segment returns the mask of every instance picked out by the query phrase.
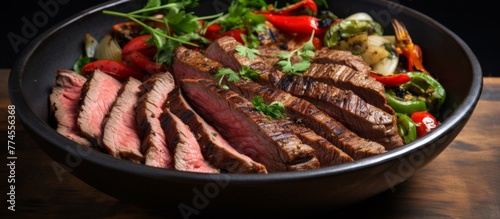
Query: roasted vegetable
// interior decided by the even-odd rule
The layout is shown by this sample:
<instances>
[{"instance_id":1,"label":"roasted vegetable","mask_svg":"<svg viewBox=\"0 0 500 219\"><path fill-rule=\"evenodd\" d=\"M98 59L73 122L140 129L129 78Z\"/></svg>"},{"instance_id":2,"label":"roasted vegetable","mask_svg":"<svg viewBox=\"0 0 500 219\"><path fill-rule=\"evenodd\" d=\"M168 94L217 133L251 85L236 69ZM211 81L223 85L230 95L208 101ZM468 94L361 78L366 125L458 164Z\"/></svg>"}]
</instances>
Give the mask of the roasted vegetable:
<instances>
[{"instance_id":1,"label":"roasted vegetable","mask_svg":"<svg viewBox=\"0 0 500 219\"><path fill-rule=\"evenodd\" d=\"M428 110L429 111L435 114L438 114L439 110L443 104L445 100L446 96L446 92L443 86L434 78L430 75L422 72L409 72L408 75L412 79L407 83L401 86L403 88L421 99L424 99Z\"/></svg>"},{"instance_id":2,"label":"roasted vegetable","mask_svg":"<svg viewBox=\"0 0 500 219\"><path fill-rule=\"evenodd\" d=\"M405 114L397 113L396 112L399 135L403 138L404 143L407 144L417 139L417 131L416 126L412 119L407 115Z\"/></svg>"}]
</instances>

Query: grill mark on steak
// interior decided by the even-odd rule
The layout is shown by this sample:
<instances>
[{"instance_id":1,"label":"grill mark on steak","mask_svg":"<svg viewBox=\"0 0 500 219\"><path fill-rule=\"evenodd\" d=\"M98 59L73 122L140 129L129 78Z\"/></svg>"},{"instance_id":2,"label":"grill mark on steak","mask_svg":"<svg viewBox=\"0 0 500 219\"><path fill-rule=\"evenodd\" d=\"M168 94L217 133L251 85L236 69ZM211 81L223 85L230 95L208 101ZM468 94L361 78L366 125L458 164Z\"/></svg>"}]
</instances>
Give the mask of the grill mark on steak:
<instances>
[{"instance_id":1,"label":"grill mark on steak","mask_svg":"<svg viewBox=\"0 0 500 219\"><path fill-rule=\"evenodd\" d=\"M139 96L141 82L133 77L129 77L120 90L116 100L103 123L103 134L102 141L109 154L117 158L128 160L133 162L140 163L144 160L143 155L140 151L140 147L141 143L140 138L137 132L137 127L135 107Z\"/></svg>"},{"instance_id":2,"label":"grill mark on steak","mask_svg":"<svg viewBox=\"0 0 500 219\"><path fill-rule=\"evenodd\" d=\"M253 160L249 157L236 151L222 136L218 131L217 131L192 109L188 102L184 98L180 88L175 88L169 95L166 107L186 124L196 137L201 148L201 151L205 159L215 167L230 173L267 173L265 166Z\"/></svg>"},{"instance_id":3,"label":"grill mark on steak","mask_svg":"<svg viewBox=\"0 0 500 219\"><path fill-rule=\"evenodd\" d=\"M174 88L175 84L173 76L170 72L164 72L155 74L141 84L140 88L141 90L140 96L137 102L136 111L137 115L136 119L138 126L138 133L141 138L141 151L144 155L144 162L146 165L169 169L173 169L173 155L169 149L165 139L165 135L160 123L159 117L163 112L164 106L169 94Z\"/></svg>"},{"instance_id":4,"label":"grill mark on steak","mask_svg":"<svg viewBox=\"0 0 500 219\"><path fill-rule=\"evenodd\" d=\"M57 122L56 132L57 132L73 141L86 147L92 147L92 143L83 136L78 127L77 122L79 107L78 107L83 87L87 79L76 72L69 70L56 70L56 83L49 96L51 113Z\"/></svg>"},{"instance_id":5,"label":"grill mark on steak","mask_svg":"<svg viewBox=\"0 0 500 219\"><path fill-rule=\"evenodd\" d=\"M370 77L371 67L367 65L361 57L353 54L349 51L339 50L333 50L325 47L315 51L315 56L313 59L314 62L319 63L323 63L338 64L350 67L356 71L361 75L365 77Z\"/></svg>"},{"instance_id":6,"label":"grill mark on steak","mask_svg":"<svg viewBox=\"0 0 500 219\"><path fill-rule=\"evenodd\" d=\"M102 135L103 131L102 129L103 121L114 103L122 86L122 83L113 77L97 69L92 74L87 80L82 89L82 97L79 105L80 111L77 120L77 124L83 135L95 146L101 149L105 149L102 142Z\"/></svg>"},{"instance_id":7,"label":"grill mark on steak","mask_svg":"<svg viewBox=\"0 0 500 219\"><path fill-rule=\"evenodd\" d=\"M176 170L193 172L210 173L219 173L219 170L210 165L203 157L200 147L196 139L194 134L190 131L188 126L182 122L180 118L174 115L167 107L160 117L162 127L165 132L166 140L170 150L174 152L174 166Z\"/></svg>"},{"instance_id":8,"label":"grill mark on steak","mask_svg":"<svg viewBox=\"0 0 500 219\"><path fill-rule=\"evenodd\" d=\"M341 154L337 153L336 149L331 147L338 147L354 159L359 159L380 154L386 152L385 148L381 145L375 142L369 141L360 137L337 120L331 117L320 110L316 106L304 99L296 97L284 91L267 87L251 82L239 83L231 88L244 96L251 98L256 95L263 97L267 104L275 101L279 101L285 106L286 114L298 123L303 125L318 135L332 143L333 145L319 150L323 151L327 149L330 150L332 156L339 156L345 161L349 161L350 159ZM290 127L296 129L294 133L299 134L299 137L304 138L303 134L305 130L299 127ZM312 134L307 134L307 137L311 137ZM325 160L329 160L327 156ZM323 140L318 138L318 141Z\"/></svg>"},{"instance_id":9,"label":"grill mark on steak","mask_svg":"<svg viewBox=\"0 0 500 219\"><path fill-rule=\"evenodd\" d=\"M281 90L261 85L251 82L237 82L227 84L235 91L248 99L253 98L253 95L259 93L268 103L276 100L282 102L286 108L286 113L296 121L299 121L333 144L340 148L354 159L359 159L383 153L386 151L384 147L378 143L369 141L363 138L361 138L336 120L322 112L309 102L291 95ZM208 68L204 66L217 66L218 69L223 67L220 63L211 59L204 57L201 53L181 47L176 50L173 61L173 66L176 77L183 78L213 78L213 74L218 71L213 68ZM203 64L198 64L199 60L203 60Z\"/></svg>"},{"instance_id":10,"label":"grill mark on steak","mask_svg":"<svg viewBox=\"0 0 500 219\"><path fill-rule=\"evenodd\" d=\"M265 165L269 172L273 172L310 169L319 167L319 163L314 154L314 150L309 145L303 144L299 138L292 133L289 132L255 109L250 101L230 90L225 90L216 85L215 81L204 79L184 79L181 83L181 87L187 98L197 111L208 123L213 125L227 140L237 150L241 153L245 154L254 160Z\"/></svg>"},{"instance_id":11,"label":"grill mark on steak","mask_svg":"<svg viewBox=\"0 0 500 219\"><path fill-rule=\"evenodd\" d=\"M383 84L377 81L367 73L361 73L354 68L351 68L350 65L343 64L342 61L336 63L335 59L343 60L340 57L345 56L351 60L356 59L353 57L361 58L353 55L349 52L345 51L331 50L319 50L321 51L316 53L319 55L314 58L314 62L323 66L324 70L316 71L312 69L304 73L304 76L313 77L328 84L334 85L342 89L348 89L353 91L367 102L389 113L394 114L394 110L388 105ZM313 66L317 66L314 63Z\"/></svg>"},{"instance_id":12,"label":"grill mark on steak","mask_svg":"<svg viewBox=\"0 0 500 219\"><path fill-rule=\"evenodd\" d=\"M402 141L397 131L396 117L367 103L353 92L349 90L342 90L332 86L307 77L299 77L292 75L286 75L277 86L277 87L298 97L304 98L317 106L321 110L325 112L361 136L378 142L384 145L388 150L396 147L402 146ZM395 135L400 138L394 138Z\"/></svg>"},{"instance_id":13,"label":"grill mark on steak","mask_svg":"<svg viewBox=\"0 0 500 219\"><path fill-rule=\"evenodd\" d=\"M278 71L267 70L261 73L260 68L253 69L259 72L261 76L258 82L264 85L277 87L295 96L305 98L315 104L321 104L320 109L327 110L328 114L361 136L377 142L383 145L388 150L402 146L403 142L397 131L396 119L395 115L386 112L366 102L352 91L340 89L331 84L326 84L311 75L328 75L328 73L314 73L311 71L327 71L332 69L318 64L313 64L304 76L299 76L284 74ZM251 60L247 57L244 57L236 53L236 46L240 44L234 38L228 37L224 37L214 41L207 49L206 53L208 57L227 65L235 71L239 71L241 67L240 63L249 63L254 62L261 64L257 66L264 66L263 60L258 58ZM246 61L238 61L242 59Z\"/></svg>"},{"instance_id":14,"label":"grill mark on steak","mask_svg":"<svg viewBox=\"0 0 500 219\"><path fill-rule=\"evenodd\" d=\"M288 131L296 135L300 140L306 144L310 145L315 151L315 155L318 159L321 167L325 167L340 164L349 162L354 161L352 157L334 145L326 139L305 126L292 121L287 119L278 119L277 121L280 126L285 128Z\"/></svg>"}]
</instances>

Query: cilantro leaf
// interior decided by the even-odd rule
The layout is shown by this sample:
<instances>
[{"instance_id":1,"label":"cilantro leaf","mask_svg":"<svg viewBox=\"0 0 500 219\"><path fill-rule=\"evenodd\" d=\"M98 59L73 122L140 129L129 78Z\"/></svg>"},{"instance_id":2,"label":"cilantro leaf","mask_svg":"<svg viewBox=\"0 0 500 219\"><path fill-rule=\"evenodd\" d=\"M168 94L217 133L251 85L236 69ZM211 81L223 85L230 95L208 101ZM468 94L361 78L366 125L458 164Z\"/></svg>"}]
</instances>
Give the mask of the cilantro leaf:
<instances>
[{"instance_id":1,"label":"cilantro leaf","mask_svg":"<svg viewBox=\"0 0 500 219\"><path fill-rule=\"evenodd\" d=\"M254 108L266 115L267 117L277 119L281 118L285 118L288 116L284 113L285 109L283 103L276 101L273 102L268 105L264 103L263 97L259 96L254 96L251 102L253 103Z\"/></svg>"},{"instance_id":2,"label":"cilantro leaf","mask_svg":"<svg viewBox=\"0 0 500 219\"><path fill-rule=\"evenodd\" d=\"M259 50L250 48L246 46L242 45L237 45L235 49L239 55L249 58L250 60L254 60L256 58L256 54L259 54Z\"/></svg>"},{"instance_id":3,"label":"cilantro leaf","mask_svg":"<svg viewBox=\"0 0 500 219\"><path fill-rule=\"evenodd\" d=\"M244 78L251 79L249 80L254 80L258 79L259 75L260 74L256 71L249 68L251 67L245 66L244 65L240 71L239 70L239 75Z\"/></svg>"},{"instance_id":4,"label":"cilantro leaf","mask_svg":"<svg viewBox=\"0 0 500 219\"><path fill-rule=\"evenodd\" d=\"M233 69L227 68L220 68L214 76L217 80L217 77L219 80L217 84L219 86L226 90L229 88L225 85L222 85L222 82L225 77L228 77L228 81L230 82L234 82L239 80L240 79L237 73L232 70Z\"/></svg>"},{"instance_id":5,"label":"cilantro leaf","mask_svg":"<svg viewBox=\"0 0 500 219\"><path fill-rule=\"evenodd\" d=\"M277 65L280 66L282 71L289 74L300 75L304 72L310 67L311 63L311 59L315 56L314 52L315 48L312 42L314 36L314 32L313 32L310 39L300 47L290 52L286 53L279 53L275 56L281 59L277 63ZM296 54L301 59L299 62L292 64L291 58Z\"/></svg>"}]
</instances>

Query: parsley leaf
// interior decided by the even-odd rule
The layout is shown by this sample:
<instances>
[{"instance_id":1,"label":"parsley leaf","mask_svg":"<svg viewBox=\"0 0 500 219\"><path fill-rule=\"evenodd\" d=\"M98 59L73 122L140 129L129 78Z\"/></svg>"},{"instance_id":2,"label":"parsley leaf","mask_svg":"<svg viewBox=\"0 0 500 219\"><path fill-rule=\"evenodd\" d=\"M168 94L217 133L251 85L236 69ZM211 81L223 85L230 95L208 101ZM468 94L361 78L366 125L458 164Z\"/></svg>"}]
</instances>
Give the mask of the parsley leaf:
<instances>
[{"instance_id":1,"label":"parsley leaf","mask_svg":"<svg viewBox=\"0 0 500 219\"><path fill-rule=\"evenodd\" d=\"M281 68L284 73L296 75L300 75L304 72L310 67L311 63L311 59L315 56L314 52L315 48L312 42L314 35L314 31L309 40L300 47L290 52L278 53L276 56L281 59L277 63ZM298 62L293 64L291 59L295 55L299 56L301 60Z\"/></svg>"},{"instance_id":2,"label":"parsley leaf","mask_svg":"<svg viewBox=\"0 0 500 219\"><path fill-rule=\"evenodd\" d=\"M257 54L259 54L259 50L247 47L248 46L241 45L237 45L235 49L239 55L246 57L247 57L251 60L253 60L255 59Z\"/></svg>"},{"instance_id":3,"label":"parsley leaf","mask_svg":"<svg viewBox=\"0 0 500 219\"><path fill-rule=\"evenodd\" d=\"M285 109L283 103L276 101L273 102L268 105L264 103L263 97L259 96L254 96L251 102L253 103L254 108L266 115L267 117L277 119L281 118L285 118L288 116L284 113Z\"/></svg>"},{"instance_id":4,"label":"parsley leaf","mask_svg":"<svg viewBox=\"0 0 500 219\"><path fill-rule=\"evenodd\" d=\"M240 78L238 74L231 69L229 68L222 68L218 70L218 71L214 76L215 78L219 78L219 80L217 84L219 86L226 90L229 89L227 85L222 85L222 82L225 77L228 77L228 81L231 82L235 82L239 80Z\"/></svg>"},{"instance_id":5,"label":"parsley leaf","mask_svg":"<svg viewBox=\"0 0 500 219\"><path fill-rule=\"evenodd\" d=\"M243 66L241 70L239 71L239 75L244 78L252 80L256 80L259 76L259 73L257 71L250 69L251 68L247 66Z\"/></svg>"}]
</instances>

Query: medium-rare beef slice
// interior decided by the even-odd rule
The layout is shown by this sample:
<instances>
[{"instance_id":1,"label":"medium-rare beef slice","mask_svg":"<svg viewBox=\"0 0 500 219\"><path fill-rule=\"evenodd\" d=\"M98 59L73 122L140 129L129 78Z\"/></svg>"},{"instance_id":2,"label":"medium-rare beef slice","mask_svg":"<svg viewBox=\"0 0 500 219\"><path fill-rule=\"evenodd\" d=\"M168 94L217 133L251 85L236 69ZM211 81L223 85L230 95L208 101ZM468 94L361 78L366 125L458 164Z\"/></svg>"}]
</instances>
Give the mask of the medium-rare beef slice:
<instances>
[{"instance_id":1,"label":"medium-rare beef slice","mask_svg":"<svg viewBox=\"0 0 500 219\"><path fill-rule=\"evenodd\" d=\"M317 109L314 105L309 102L291 95L281 90L264 86L253 82L239 83L238 86L234 86L237 82L228 84L233 90L250 99L256 93L260 94L268 103L276 100L282 102L287 110L287 114L296 121L300 122L344 151L355 159L359 159L380 154L386 152L385 148L380 144L361 138L336 120ZM208 58L198 52L181 47L176 49L173 61L173 66L176 78L212 78L218 69L225 67L218 62Z\"/></svg>"},{"instance_id":2,"label":"medium-rare beef slice","mask_svg":"<svg viewBox=\"0 0 500 219\"><path fill-rule=\"evenodd\" d=\"M129 77L120 90L117 98L104 121L103 126L103 135L102 140L105 147L109 154L117 158L128 160L138 163L142 163L144 158L140 150L141 141L137 131L137 127L135 105L139 97L141 81L138 80L132 77Z\"/></svg>"},{"instance_id":3,"label":"medium-rare beef slice","mask_svg":"<svg viewBox=\"0 0 500 219\"><path fill-rule=\"evenodd\" d=\"M265 166L253 160L247 156L236 151L219 133L200 116L196 113L185 99L179 88L175 88L169 95L166 107L186 124L195 135L201 148L201 151L205 159L217 168L229 173L267 173Z\"/></svg>"},{"instance_id":4,"label":"medium-rare beef slice","mask_svg":"<svg viewBox=\"0 0 500 219\"><path fill-rule=\"evenodd\" d=\"M103 125L103 121L114 103L122 86L122 83L113 77L97 69L95 70L87 81L82 89L82 95L79 108L80 110L77 120L77 124L83 135L89 139L92 144L101 149L105 149L102 141Z\"/></svg>"},{"instance_id":5,"label":"medium-rare beef slice","mask_svg":"<svg viewBox=\"0 0 500 219\"><path fill-rule=\"evenodd\" d=\"M310 169L319 167L319 163L314 154L314 150L309 145L303 144L299 138L286 130L271 119L255 109L250 101L230 90L226 90L219 87L214 80L200 79L183 79L180 86L195 110L210 124L219 131L232 146L241 153L245 154L254 160L265 165L269 172L274 172Z\"/></svg>"},{"instance_id":6,"label":"medium-rare beef slice","mask_svg":"<svg viewBox=\"0 0 500 219\"><path fill-rule=\"evenodd\" d=\"M175 84L173 76L170 72L164 72L155 74L141 84L139 98L137 102L136 111L137 115L136 119L138 126L138 133L141 139L141 151L144 155L144 163L150 166L173 169L173 155L168 147L165 138L165 134L161 126L159 118L163 112L164 106L169 94L174 88Z\"/></svg>"},{"instance_id":7,"label":"medium-rare beef slice","mask_svg":"<svg viewBox=\"0 0 500 219\"><path fill-rule=\"evenodd\" d=\"M76 72L69 70L56 70L56 79L55 84L49 97L51 112L57 122L56 131L62 135L86 147L92 147L92 143L83 136L78 127L77 120L79 109L78 105L80 100L82 89L87 79Z\"/></svg>"},{"instance_id":8,"label":"medium-rare beef slice","mask_svg":"<svg viewBox=\"0 0 500 219\"><path fill-rule=\"evenodd\" d=\"M388 149L392 149L403 145L402 140L397 131L396 117L366 102L361 98L349 90L343 90L335 87L307 77L300 77L292 75L286 75L277 85L278 88L296 96L306 99L317 106L321 110L331 116L362 137L373 140L383 145Z\"/></svg>"},{"instance_id":9,"label":"medium-rare beef slice","mask_svg":"<svg viewBox=\"0 0 500 219\"><path fill-rule=\"evenodd\" d=\"M167 144L174 155L174 167L176 170L193 172L210 173L219 173L219 170L214 167L205 160L201 152L201 149L196 138L187 125L183 122L167 108L166 108L160 117L161 124L165 133Z\"/></svg>"}]
</instances>

